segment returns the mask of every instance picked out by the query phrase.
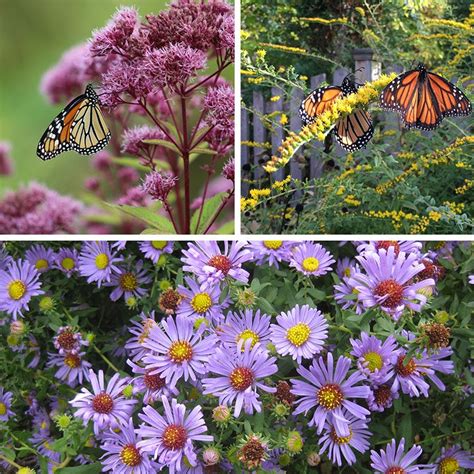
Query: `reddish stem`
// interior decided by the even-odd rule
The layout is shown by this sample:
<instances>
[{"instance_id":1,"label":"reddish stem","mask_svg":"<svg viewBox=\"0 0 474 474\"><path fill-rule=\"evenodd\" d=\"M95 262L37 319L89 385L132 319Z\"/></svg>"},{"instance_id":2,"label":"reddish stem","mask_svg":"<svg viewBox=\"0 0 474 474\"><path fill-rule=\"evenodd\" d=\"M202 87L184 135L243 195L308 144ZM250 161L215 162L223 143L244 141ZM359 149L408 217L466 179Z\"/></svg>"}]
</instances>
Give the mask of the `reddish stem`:
<instances>
[{"instance_id":1,"label":"reddish stem","mask_svg":"<svg viewBox=\"0 0 474 474\"><path fill-rule=\"evenodd\" d=\"M210 178L214 173L215 169L214 170L214 165L217 155L214 155L211 161L211 163L207 171L207 177L202 197L202 202L201 202L199 214L197 223L196 228L194 231L196 234L199 227L202 216L204 206L207 195Z\"/></svg>"},{"instance_id":2,"label":"reddish stem","mask_svg":"<svg viewBox=\"0 0 474 474\"><path fill-rule=\"evenodd\" d=\"M169 205L167 201L165 201L167 200L163 201L164 206L169 216L174 228L176 233L179 234L180 232L177 226Z\"/></svg>"},{"instance_id":3,"label":"reddish stem","mask_svg":"<svg viewBox=\"0 0 474 474\"><path fill-rule=\"evenodd\" d=\"M222 203L216 212L211 220L210 224L209 224L204 233L205 234L207 234L209 230L217 219L224 208L230 200L234 194L235 189L230 190L228 196L224 199Z\"/></svg>"},{"instance_id":4,"label":"reddish stem","mask_svg":"<svg viewBox=\"0 0 474 474\"><path fill-rule=\"evenodd\" d=\"M183 138L182 155L184 166L184 183L185 205L185 223L184 230L186 234L190 234L191 209L190 196L190 160L188 142L188 127L186 109L186 100L184 88L182 88L180 100L181 104L182 126L182 136Z\"/></svg>"}]
</instances>

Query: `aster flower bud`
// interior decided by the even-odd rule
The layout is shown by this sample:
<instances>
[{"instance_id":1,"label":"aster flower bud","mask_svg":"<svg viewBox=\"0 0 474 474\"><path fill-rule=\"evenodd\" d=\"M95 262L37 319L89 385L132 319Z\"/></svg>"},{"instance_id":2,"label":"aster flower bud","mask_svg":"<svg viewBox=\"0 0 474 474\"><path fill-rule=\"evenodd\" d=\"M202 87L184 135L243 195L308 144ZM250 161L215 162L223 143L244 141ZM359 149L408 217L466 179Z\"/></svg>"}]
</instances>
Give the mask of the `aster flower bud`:
<instances>
[{"instance_id":1,"label":"aster flower bud","mask_svg":"<svg viewBox=\"0 0 474 474\"><path fill-rule=\"evenodd\" d=\"M165 254L161 254L156 263L157 266L160 267L164 267L167 263L167 256Z\"/></svg>"},{"instance_id":2,"label":"aster flower bud","mask_svg":"<svg viewBox=\"0 0 474 474\"><path fill-rule=\"evenodd\" d=\"M321 461L321 459L318 453L314 451L313 451L308 454L306 459L309 466L314 467L319 465Z\"/></svg>"},{"instance_id":3,"label":"aster flower bud","mask_svg":"<svg viewBox=\"0 0 474 474\"><path fill-rule=\"evenodd\" d=\"M160 280L158 283L160 290L163 291L168 290L172 285L172 283L168 280Z\"/></svg>"},{"instance_id":4,"label":"aster flower bud","mask_svg":"<svg viewBox=\"0 0 474 474\"><path fill-rule=\"evenodd\" d=\"M292 459L291 456L286 453L283 454L279 456L278 462L281 467L285 467L290 465Z\"/></svg>"},{"instance_id":5,"label":"aster flower bud","mask_svg":"<svg viewBox=\"0 0 474 474\"><path fill-rule=\"evenodd\" d=\"M130 384L125 387L124 388L122 392L125 398L131 398L133 395L133 385Z\"/></svg>"},{"instance_id":6,"label":"aster flower bud","mask_svg":"<svg viewBox=\"0 0 474 474\"><path fill-rule=\"evenodd\" d=\"M209 447L204 450L202 456L203 456L203 460L205 465L210 466L215 465L219 463L221 457L219 451L214 447Z\"/></svg>"},{"instance_id":7,"label":"aster flower bud","mask_svg":"<svg viewBox=\"0 0 474 474\"><path fill-rule=\"evenodd\" d=\"M64 414L56 416L55 421L57 426L59 430L63 431L69 427L71 423L72 419L72 417L66 414Z\"/></svg>"},{"instance_id":8,"label":"aster flower bud","mask_svg":"<svg viewBox=\"0 0 474 474\"><path fill-rule=\"evenodd\" d=\"M49 296L43 296L39 301L39 307L42 312L46 313L54 309L55 305L55 302L53 298Z\"/></svg>"},{"instance_id":9,"label":"aster flower bud","mask_svg":"<svg viewBox=\"0 0 474 474\"><path fill-rule=\"evenodd\" d=\"M16 335L20 336L24 334L26 329L26 325L20 320L15 320L17 321L13 321L10 325L10 332L12 335Z\"/></svg>"},{"instance_id":10,"label":"aster flower bud","mask_svg":"<svg viewBox=\"0 0 474 474\"><path fill-rule=\"evenodd\" d=\"M30 468L26 467L22 467L16 471L16 474L36 474L36 471Z\"/></svg>"},{"instance_id":11,"label":"aster flower bud","mask_svg":"<svg viewBox=\"0 0 474 474\"><path fill-rule=\"evenodd\" d=\"M224 405L220 405L213 409L212 417L215 422L220 423L226 423L230 420L231 416L231 415L230 411L228 407Z\"/></svg>"},{"instance_id":12,"label":"aster flower bud","mask_svg":"<svg viewBox=\"0 0 474 474\"><path fill-rule=\"evenodd\" d=\"M8 335L6 339L8 346L13 347L17 346L19 343L21 339L21 337L17 335L11 334L9 335Z\"/></svg>"},{"instance_id":13,"label":"aster flower bud","mask_svg":"<svg viewBox=\"0 0 474 474\"><path fill-rule=\"evenodd\" d=\"M434 317L435 321L441 324L444 324L449 321L450 317L449 313L445 311L437 311Z\"/></svg>"},{"instance_id":14,"label":"aster flower bud","mask_svg":"<svg viewBox=\"0 0 474 474\"><path fill-rule=\"evenodd\" d=\"M136 308L138 303L136 298L133 296L132 296L126 299L126 305L129 309L133 309Z\"/></svg>"},{"instance_id":15,"label":"aster flower bud","mask_svg":"<svg viewBox=\"0 0 474 474\"><path fill-rule=\"evenodd\" d=\"M166 200L169 193L175 185L179 178L174 177L169 174L163 173L157 171L153 171L145 177L143 185L143 189L154 199L162 201Z\"/></svg>"},{"instance_id":16,"label":"aster flower bud","mask_svg":"<svg viewBox=\"0 0 474 474\"><path fill-rule=\"evenodd\" d=\"M277 403L273 408L273 413L279 418L285 418L288 416L289 412L289 407L287 404L283 403Z\"/></svg>"},{"instance_id":17,"label":"aster flower bud","mask_svg":"<svg viewBox=\"0 0 474 474\"><path fill-rule=\"evenodd\" d=\"M88 333L86 336L86 340L90 343L92 343L95 339L95 334L91 333Z\"/></svg>"},{"instance_id":18,"label":"aster flower bud","mask_svg":"<svg viewBox=\"0 0 474 474\"><path fill-rule=\"evenodd\" d=\"M238 307L245 308L249 308L249 309L254 307L256 303L257 297L254 291L250 288L245 288L243 289L238 289L236 293L236 302Z\"/></svg>"},{"instance_id":19,"label":"aster flower bud","mask_svg":"<svg viewBox=\"0 0 474 474\"><path fill-rule=\"evenodd\" d=\"M286 445L287 448L289 452L293 453L297 453L301 452L304 443L303 439L301 435L298 431L290 431L287 438Z\"/></svg>"}]
</instances>

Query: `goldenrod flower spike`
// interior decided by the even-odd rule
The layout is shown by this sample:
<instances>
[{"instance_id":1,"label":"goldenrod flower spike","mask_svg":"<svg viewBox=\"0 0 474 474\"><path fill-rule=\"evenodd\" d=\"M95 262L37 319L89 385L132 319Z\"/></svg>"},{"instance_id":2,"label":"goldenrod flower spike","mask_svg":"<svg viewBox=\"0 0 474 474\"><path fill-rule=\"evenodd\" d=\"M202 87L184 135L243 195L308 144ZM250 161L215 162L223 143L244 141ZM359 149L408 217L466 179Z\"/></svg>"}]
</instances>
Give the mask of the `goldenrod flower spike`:
<instances>
[{"instance_id":1,"label":"goldenrod flower spike","mask_svg":"<svg viewBox=\"0 0 474 474\"><path fill-rule=\"evenodd\" d=\"M354 110L361 108L367 108L368 104L378 99L380 93L396 76L396 72L389 75L383 75L377 80L365 84L359 88L357 92L337 100L331 109L321 114L315 122L302 128L299 133L291 132L282 143L278 150L278 155L273 156L264 166L265 171L271 174L287 164L298 148L312 140L323 141L328 133L337 121L337 120L354 112Z\"/></svg>"}]
</instances>

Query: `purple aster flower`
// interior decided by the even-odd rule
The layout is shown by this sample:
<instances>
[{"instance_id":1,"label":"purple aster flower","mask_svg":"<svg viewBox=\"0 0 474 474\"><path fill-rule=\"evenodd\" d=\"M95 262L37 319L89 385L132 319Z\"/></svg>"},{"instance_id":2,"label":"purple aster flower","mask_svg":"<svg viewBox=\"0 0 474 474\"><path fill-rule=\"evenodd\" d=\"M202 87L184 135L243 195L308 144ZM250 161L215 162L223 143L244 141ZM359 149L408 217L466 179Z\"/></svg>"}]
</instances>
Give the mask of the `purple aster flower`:
<instances>
[{"instance_id":1,"label":"purple aster flower","mask_svg":"<svg viewBox=\"0 0 474 474\"><path fill-rule=\"evenodd\" d=\"M42 273L52 268L55 258L55 254L53 250L42 245L36 244L28 249L25 253L25 258L30 264L34 266L39 273Z\"/></svg>"},{"instance_id":2,"label":"purple aster flower","mask_svg":"<svg viewBox=\"0 0 474 474\"><path fill-rule=\"evenodd\" d=\"M402 474L417 473L432 473L433 466L427 465L413 465L413 463L422 453L422 448L415 445L406 453L404 453L405 438L402 438L397 449L396 439L392 439L391 443L387 444L385 452L384 448L380 450L380 454L373 450L371 452L371 466L375 471L376 474L393 474L398 473Z\"/></svg>"},{"instance_id":3,"label":"purple aster flower","mask_svg":"<svg viewBox=\"0 0 474 474\"><path fill-rule=\"evenodd\" d=\"M78 352L72 353L73 352L62 355L48 353L49 359L47 363L47 368L55 367L59 367L55 374L56 378L63 381L71 387L75 387L78 383L82 385L84 377L88 382L89 378L89 370L92 368L91 364L83 359L85 352L77 353Z\"/></svg>"},{"instance_id":4,"label":"purple aster flower","mask_svg":"<svg viewBox=\"0 0 474 474\"><path fill-rule=\"evenodd\" d=\"M189 277L185 277L185 282L189 288L179 285L178 290L183 298L176 312L178 315L193 319L200 318L205 318L217 324L219 324L223 318L223 310L229 306L230 300L228 296L222 302L220 301L221 291L218 284L208 288L205 284L199 285L196 281Z\"/></svg>"},{"instance_id":5,"label":"purple aster flower","mask_svg":"<svg viewBox=\"0 0 474 474\"><path fill-rule=\"evenodd\" d=\"M27 347L27 351L24 358L33 354L33 356L26 367L30 368L34 368L33 369L37 367L40 361L41 353L38 341L32 334L28 335Z\"/></svg>"},{"instance_id":6,"label":"purple aster flower","mask_svg":"<svg viewBox=\"0 0 474 474\"><path fill-rule=\"evenodd\" d=\"M297 242L285 242L281 240L257 240L252 242L249 242L248 249L253 252L255 264L260 265L267 263L270 267L274 266L278 269L281 262L289 262L291 258L291 250Z\"/></svg>"},{"instance_id":7,"label":"purple aster flower","mask_svg":"<svg viewBox=\"0 0 474 474\"><path fill-rule=\"evenodd\" d=\"M189 81L197 75L198 71L206 67L207 61L207 56L204 52L194 48L182 42L179 42L174 44L170 44L159 49L154 49L147 53L144 67L149 75L155 79L156 83L159 87L167 87L172 91L179 92L189 85Z\"/></svg>"},{"instance_id":8,"label":"purple aster flower","mask_svg":"<svg viewBox=\"0 0 474 474\"><path fill-rule=\"evenodd\" d=\"M225 346L216 349L207 366L208 373L217 375L203 378L204 394L211 394L219 397L219 404L231 405L235 403L234 416L238 418L243 407L246 414L253 414L254 410L260 412L262 407L257 389L272 393L276 392L275 388L265 385L259 380L270 376L278 371L275 357L269 357L268 352L256 344L252 347L252 340L247 340L238 342L237 348Z\"/></svg>"},{"instance_id":9,"label":"purple aster flower","mask_svg":"<svg viewBox=\"0 0 474 474\"><path fill-rule=\"evenodd\" d=\"M127 340L125 347L133 361L138 362L148 353L148 349L143 345L149 336L151 329L157 325L155 318L155 312L151 311L149 315L148 314L141 312L139 321L132 321L132 325L129 329L129 331L133 336Z\"/></svg>"},{"instance_id":10,"label":"purple aster flower","mask_svg":"<svg viewBox=\"0 0 474 474\"><path fill-rule=\"evenodd\" d=\"M49 435L49 432L40 432L35 433L28 439L37 449L39 453L48 459L48 472L54 473L53 467L57 467L61 459L61 453L52 449L52 446L55 440L54 438Z\"/></svg>"},{"instance_id":11,"label":"purple aster flower","mask_svg":"<svg viewBox=\"0 0 474 474\"><path fill-rule=\"evenodd\" d=\"M12 400L13 396L12 392L4 391L4 387L0 386L0 421L7 422L9 418L15 414L11 409Z\"/></svg>"},{"instance_id":12,"label":"purple aster flower","mask_svg":"<svg viewBox=\"0 0 474 474\"><path fill-rule=\"evenodd\" d=\"M470 275L469 274L468 279L469 284L474 285L474 275Z\"/></svg>"},{"instance_id":13,"label":"purple aster flower","mask_svg":"<svg viewBox=\"0 0 474 474\"><path fill-rule=\"evenodd\" d=\"M80 233L79 218L83 210L81 203L68 197L61 196L56 192L36 183L32 182L27 187L21 188L15 192L6 193L0 203L0 228L3 234L49 234Z\"/></svg>"},{"instance_id":14,"label":"purple aster flower","mask_svg":"<svg viewBox=\"0 0 474 474\"><path fill-rule=\"evenodd\" d=\"M41 284L38 271L28 262L20 259L16 261L11 261L8 265L6 270L0 270L0 310L12 315L14 319L22 315L22 310L29 310L28 304L32 297L44 294L44 291L40 290Z\"/></svg>"},{"instance_id":15,"label":"purple aster flower","mask_svg":"<svg viewBox=\"0 0 474 474\"><path fill-rule=\"evenodd\" d=\"M474 468L474 456L469 452L464 451L458 444L448 449L443 447L441 451L441 456L435 461L435 470L434 472L442 474L454 474L459 472L459 468L472 469Z\"/></svg>"},{"instance_id":16,"label":"purple aster flower","mask_svg":"<svg viewBox=\"0 0 474 474\"><path fill-rule=\"evenodd\" d=\"M384 381L383 383L376 385L372 385L370 388L370 392L367 401L370 410L373 411L382 412L386 409L390 408L393 404L393 400L399 397L398 391L392 386L388 383L389 375Z\"/></svg>"},{"instance_id":17,"label":"purple aster flower","mask_svg":"<svg viewBox=\"0 0 474 474\"><path fill-rule=\"evenodd\" d=\"M327 419L333 424L339 436L346 436L350 435L348 419L344 415L343 409L347 409L347 414L351 414L359 419L365 419L371 412L350 400L352 398L361 398L366 399L369 393L369 386L354 386L365 378L360 372L355 372L346 379L351 363L349 358L340 355L334 371L334 363L332 354L330 351L327 355L327 364L322 357L315 359L309 369L300 366L296 371L308 382L297 379L291 379L292 387L291 393L302 397L294 403L298 406L292 414L296 415L302 413L307 414L310 409L316 407L316 411L309 422L308 426L316 425L318 434L320 434Z\"/></svg>"},{"instance_id":18,"label":"purple aster flower","mask_svg":"<svg viewBox=\"0 0 474 474\"><path fill-rule=\"evenodd\" d=\"M251 348L257 343L260 343L262 347L266 347L266 345L270 340L270 317L265 314L261 315L258 309L255 313L250 309L246 309L245 312L228 312L224 323L218 327L220 338L225 344L236 348L239 342L243 340L244 342L249 339L252 341Z\"/></svg>"},{"instance_id":19,"label":"purple aster flower","mask_svg":"<svg viewBox=\"0 0 474 474\"><path fill-rule=\"evenodd\" d=\"M10 153L11 151L11 146L9 142L0 141L0 176L10 176L13 172L13 164Z\"/></svg>"},{"instance_id":20,"label":"purple aster flower","mask_svg":"<svg viewBox=\"0 0 474 474\"><path fill-rule=\"evenodd\" d=\"M345 257L341 259L338 259L336 268L336 272L340 279L344 279L344 278L352 276L353 272L358 269L357 263L352 259L348 257Z\"/></svg>"},{"instance_id":21,"label":"purple aster flower","mask_svg":"<svg viewBox=\"0 0 474 474\"><path fill-rule=\"evenodd\" d=\"M116 287L109 296L112 301L116 301L123 296L126 302L130 297L140 298L147 294L147 291L141 285L148 285L152 280L151 278L143 268L143 261L140 260L135 262L126 269L119 267L118 271L113 273L111 277L110 282L105 284L105 286L114 286Z\"/></svg>"},{"instance_id":22,"label":"purple aster flower","mask_svg":"<svg viewBox=\"0 0 474 474\"><path fill-rule=\"evenodd\" d=\"M359 291L358 296L366 307L378 306L384 311L391 315L397 321L406 307L414 311L420 311L427 299L419 290L435 285L435 281L431 279L426 279L413 284L412 279L424 269L424 265L419 263L417 255L412 253L408 254L401 252L396 256L393 247L389 247L388 251L381 249L378 253L370 252L358 257L356 257L366 273L358 272L349 279L349 284L353 286Z\"/></svg>"},{"instance_id":23,"label":"purple aster flower","mask_svg":"<svg viewBox=\"0 0 474 474\"><path fill-rule=\"evenodd\" d=\"M78 353L82 345L87 346L88 342L83 340L80 332L76 332L71 326L65 326L59 328L56 335L53 340L54 347L57 349L60 355L64 355L68 353Z\"/></svg>"},{"instance_id":24,"label":"purple aster flower","mask_svg":"<svg viewBox=\"0 0 474 474\"><path fill-rule=\"evenodd\" d=\"M179 316L175 317L169 316L166 320L162 320L161 325L152 327L147 339L143 343L144 347L152 351L143 357L146 369L152 369L151 374L158 374L165 378L166 383L174 387L179 379L197 381L197 375L205 374L204 365L210 355L214 353L217 339L214 335L203 337L205 325L201 325L195 332L191 320Z\"/></svg>"},{"instance_id":25,"label":"purple aster flower","mask_svg":"<svg viewBox=\"0 0 474 474\"><path fill-rule=\"evenodd\" d=\"M361 420L346 414L345 415L349 423L349 436L338 436L335 427L330 423L326 421L323 428L323 433L319 440L320 449L319 454L322 454L327 451L327 454L332 463L342 466L342 459L343 457L350 466L356 462L356 457L353 450L363 453L367 451L369 447L369 443L368 439L371 435L367 425L368 420Z\"/></svg>"},{"instance_id":26,"label":"purple aster flower","mask_svg":"<svg viewBox=\"0 0 474 474\"><path fill-rule=\"evenodd\" d=\"M162 172L158 171L153 171L147 174L143 183L143 190L150 195L153 199L162 201L166 201L169 194L178 181L178 177L173 176L169 173Z\"/></svg>"},{"instance_id":27,"label":"purple aster flower","mask_svg":"<svg viewBox=\"0 0 474 474\"><path fill-rule=\"evenodd\" d=\"M158 374L151 374L152 369L147 369L138 365L129 359L126 363L131 367L134 374L139 374L131 381L136 392L145 394L143 399L145 404L151 404L160 399L162 395L168 398L172 396L177 396L179 392L176 388L168 386L165 380Z\"/></svg>"},{"instance_id":28,"label":"purple aster flower","mask_svg":"<svg viewBox=\"0 0 474 474\"><path fill-rule=\"evenodd\" d=\"M171 399L171 405L166 397L162 397L164 415L159 414L152 406L145 406L138 417L143 421L136 433L143 439L137 443L137 447L148 453L152 454L153 458L158 462L160 469L167 466L171 474L181 471L184 456L191 466L196 466L198 461L193 441L213 442L213 436L202 434L207 431L202 412L201 406L197 405L191 412L187 412L185 405L178 403L176 399Z\"/></svg>"},{"instance_id":29,"label":"purple aster flower","mask_svg":"<svg viewBox=\"0 0 474 474\"><path fill-rule=\"evenodd\" d=\"M378 253L380 249L385 249L387 252L390 247L394 248L395 257L401 252L408 254L412 253L419 256L422 248L422 242L410 241L370 241L366 242L361 242L357 247L357 251L361 256L365 253L370 252Z\"/></svg>"},{"instance_id":30,"label":"purple aster flower","mask_svg":"<svg viewBox=\"0 0 474 474\"><path fill-rule=\"evenodd\" d=\"M445 348L441 348L435 351L431 351L423 350L423 356L424 360L429 363L431 368L433 372L431 373L427 372L426 375L436 386L440 390L444 392L446 388L444 383L438 377L435 372L440 372L444 374L454 374L454 362L451 360L441 360L452 355L453 351L450 347Z\"/></svg>"},{"instance_id":31,"label":"purple aster flower","mask_svg":"<svg viewBox=\"0 0 474 474\"><path fill-rule=\"evenodd\" d=\"M332 270L331 264L335 263L335 261L330 253L323 247L319 244L315 244L311 242L304 242L293 249L293 253L289 265L295 268L300 272L307 276L322 276Z\"/></svg>"},{"instance_id":32,"label":"purple aster flower","mask_svg":"<svg viewBox=\"0 0 474 474\"><path fill-rule=\"evenodd\" d=\"M157 264L159 259L162 254L166 253L171 254L173 251L173 241L144 241L139 243L139 247L140 251L144 254L144 257L150 259L153 263Z\"/></svg>"},{"instance_id":33,"label":"purple aster flower","mask_svg":"<svg viewBox=\"0 0 474 474\"><path fill-rule=\"evenodd\" d=\"M103 241L97 242L84 242L81 251L79 258L79 270L81 275L87 277L87 283L97 282L99 288L103 282L110 282L112 274L112 272L120 272L120 267L116 264L123 260L123 257L119 256L117 252L112 252L108 243Z\"/></svg>"},{"instance_id":34,"label":"purple aster flower","mask_svg":"<svg viewBox=\"0 0 474 474\"><path fill-rule=\"evenodd\" d=\"M141 449L137 447L137 443L142 439L135 431L133 424L133 420L129 419L127 424L120 427L120 432L111 431L104 434L103 442L100 448L106 453L101 457L102 471L106 472L111 471L118 474L148 474L152 472L156 472L159 466L151 460L147 454Z\"/></svg>"},{"instance_id":35,"label":"purple aster flower","mask_svg":"<svg viewBox=\"0 0 474 474\"><path fill-rule=\"evenodd\" d=\"M163 131L156 127L152 127L145 125L143 125L125 130L122 137L122 143L121 148L122 152L134 155L140 155L141 153L151 151L155 145L144 143L143 140L152 139L165 139L165 135Z\"/></svg>"},{"instance_id":36,"label":"purple aster flower","mask_svg":"<svg viewBox=\"0 0 474 474\"><path fill-rule=\"evenodd\" d=\"M122 392L124 388L129 382L128 378L120 379L119 373L115 374L105 387L104 374L102 370L98 370L98 376L93 370L89 370L89 377L92 387L92 392L85 388L82 388L80 393L70 402L71 406L78 409L75 412L75 416L82 419L85 426L92 419L94 432L97 436L102 431L110 427L114 429L128 424L136 400L129 400L124 397Z\"/></svg>"},{"instance_id":37,"label":"purple aster flower","mask_svg":"<svg viewBox=\"0 0 474 474\"><path fill-rule=\"evenodd\" d=\"M53 263L53 267L62 271L69 279L78 269L79 252L73 248L66 247L60 249L56 255Z\"/></svg>"},{"instance_id":38,"label":"purple aster flower","mask_svg":"<svg viewBox=\"0 0 474 474\"><path fill-rule=\"evenodd\" d=\"M297 305L291 310L286 313L282 312L276 319L278 324L271 324L271 341L275 346L278 353L283 356L289 355L300 364L303 359L311 359L322 350L324 342L327 338L328 323L320 311L315 308L311 308L307 305L301 306Z\"/></svg>"},{"instance_id":39,"label":"purple aster flower","mask_svg":"<svg viewBox=\"0 0 474 474\"><path fill-rule=\"evenodd\" d=\"M229 241L224 241L224 251L222 252L216 241L203 241L188 244L188 249L182 251L183 255L180 260L184 263L183 270L192 273L197 276L198 281L206 287L213 287L227 278L236 280L244 283L248 283L249 273L242 268L243 263L252 259L253 255L247 248L247 243L244 241L233 241L229 249Z\"/></svg>"},{"instance_id":40,"label":"purple aster flower","mask_svg":"<svg viewBox=\"0 0 474 474\"><path fill-rule=\"evenodd\" d=\"M351 310L359 315L365 311L364 304L358 298L359 290L352 285L350 281L350 277L343 277L339 284L334 285L334 296L335 300L343 309L347 310Z\"/></svg>"},{"instance_id":41,"label":"purple aster flower","mask_svg":"<svg viewBox=\"0 0 474 474\"><path fill-rule=\"evenodd\" d=\"M389 370L393 367L392 362L394 357L398 352L398 346L394 337L390 335L383 343L376 336L370 336L365 332L361 332L361 339L349 339L352 346L351 355L357 358L357 365L360 372L365 375L373 382L379 382L383 380Z\"/></svg>"}]
</instances>

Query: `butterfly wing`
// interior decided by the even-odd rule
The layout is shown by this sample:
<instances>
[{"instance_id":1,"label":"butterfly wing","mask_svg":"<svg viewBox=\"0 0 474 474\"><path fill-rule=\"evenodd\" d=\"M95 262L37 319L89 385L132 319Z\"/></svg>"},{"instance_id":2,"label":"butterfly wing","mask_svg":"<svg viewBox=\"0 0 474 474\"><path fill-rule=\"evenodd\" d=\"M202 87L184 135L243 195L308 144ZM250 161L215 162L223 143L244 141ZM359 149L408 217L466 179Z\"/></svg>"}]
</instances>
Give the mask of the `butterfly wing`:
<instances>
[{"instance_id":1,"label":"butterfly wing","mask_svg":"<svg viewBox=\"0 0 474 474\"><path fill-rule=\"evenodd\" d=\"M107 145L111 137L110 132L105 122L98 103L86 98L83 104L77 111L71 127L71 148L78 153L86 155L95 153L99 151Z\"/></svg>"},{"instance_id":2,"label":"butterfly wing","mask_svg":"<svg viewBox=\"0 0 474 474\"><path fill-rule=\"evenodd\" d=\"M85 99L85 95L81 95L69 103L50 124L39 141L37 149L37 155L44 160L48 160L65 151L72 149L72 144L70 140L70 130L76 114Z\"/></svg>"},{"instance_id":3,"label":"butterfly wing","mask_svg":"<svg viewBox=\"0 0 474 474\"><path fill-rule=\"evenodd\" d=\"M437 74L427 72L427 80L433 96L437 104L439 112L441 113L443 117L452 116L466 116L470 115L472 111L472 107L471 103L465 94L453 84Z\"/></svg>"},{"instance_id":4,"label":"butterfly wing","mask_svg":"<svg viewBox=\"0 0 474 474\"><path fill-rule=\"evenodd\" d=\"M314 122L316 118L329 109L338 98L342 96L343 93L340 87L334 86L327 87L319 88L309 94L302 102L299 110L304 126Z\"/></svg>"},{"instance_id":5,"label":"butterfly wing","mask_svg":"<svg viewBox=\"0 0 474 474\"><path fill-rule=\"evenodd\" d=\"M352 152L365 147L373 136L374 132L374 128L369 113L363 110L356 110L356 111L342 118L337 121L334 129L334 133L338 142L344 150Z\"/></svg>"}]
</instances>

